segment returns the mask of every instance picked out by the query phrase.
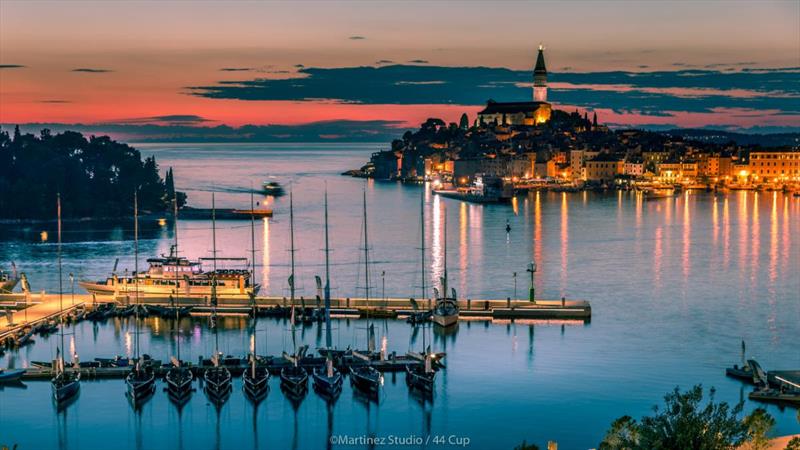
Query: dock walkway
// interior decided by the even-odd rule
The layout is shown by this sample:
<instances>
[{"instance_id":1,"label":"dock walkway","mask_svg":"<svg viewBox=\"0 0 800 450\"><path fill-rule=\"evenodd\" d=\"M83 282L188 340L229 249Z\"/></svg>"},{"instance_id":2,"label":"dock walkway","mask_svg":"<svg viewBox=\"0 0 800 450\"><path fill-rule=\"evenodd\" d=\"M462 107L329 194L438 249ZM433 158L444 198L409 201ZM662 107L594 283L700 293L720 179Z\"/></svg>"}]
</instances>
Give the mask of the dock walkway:
<instances>
[{"instance_id":1,"label":"dock walkway","mask_svg":"<svg viewBox=\"0 0 800 450\"><path fill-rule=\"evenodd\" d=\"M27 326L34 326L45 321L58 318L60 314L59 296L51 294L31 294L0 294L0 341L10 335ZM74 309L85 305L86 295L75 295L73 304L72 297L68 294L63 296L63 313L68 314Z\"/></svg>"}]
</instances>

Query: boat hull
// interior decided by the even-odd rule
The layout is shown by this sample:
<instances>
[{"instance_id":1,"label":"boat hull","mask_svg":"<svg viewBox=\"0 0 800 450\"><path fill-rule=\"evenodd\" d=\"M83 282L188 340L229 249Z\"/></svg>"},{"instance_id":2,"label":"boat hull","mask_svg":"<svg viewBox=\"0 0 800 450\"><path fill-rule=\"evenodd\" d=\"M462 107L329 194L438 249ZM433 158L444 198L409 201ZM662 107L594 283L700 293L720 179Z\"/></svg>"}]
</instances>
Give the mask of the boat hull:
<instances>
[{"instance_id":1,"label":"boat hull","mask_svg":"<svg viewBox=\"0 0 800 450\"><path fill-rule=\"evenodd\" d=\"M165 378L167 383L167 390L170 400L179 405L186 403L191 395L192 391L192 382L194 378L192 374L188 369L182 368L172 368L167 373Z\"/></svg>"},{"instance_id":2,"label":"boat hull","mask_svg":"<svg viewBox=\"0 0 800 450\"><path fill-rule=\"evenodd\" d=\"M232 388L232 379L229 369L222 367L215 367L206 370L204 374L205 390L211 400L220 403L226 401L231 392Z\"/></svg>"},{"instance_id":3,"label":"boat hull","mask_svg":"<svg viewBox=\"0 0 800 450\"><path fill-rule=\"evenodd\" d=\"M96 282L82 281L78 284L88 292L98 297L109 298L130 298L137 297L137 291L134 285L114 285ZM139 284L138 296L139 300L167 300L175 297L174 286L143 286ZM227 289L217 287L216 298L221 301L248 300L257 293L257 289L249 288L240 289L236 288ZM188 288L182 287L177 294L180 299L200 299L204 300L211 297L211 288L207 286L191 286Z\"/></svg>"},{"instance_id":4,"label":"boat hull","mask_svg":"<svg viewBox=\"0 0 800 450\"><path fill-rule=\"evenodd\" d=\"M435 380L435 372L429 372L427 373L421 370L407 366L406 369L406 382L409 387L428 393L432 393Z\"/></svg>"},{"instance_id":5,"label":"boat hull","mask_svg":"<svg viewBox=\"0 0 800 450\"><path fill-rule=\"evenodd\" d=\"M313 381L314 389L319 393L333 398L342 392L343 378L340 372L337 369L332 376L328 377L324 368L323 368L313 372Z\"/></svg>"},{"instance_id":6,"label":"boat hull","mask_svg":"<svg viewBox=\"0 0 800 450\"><path fill-rule=\"evenodd\" d=\"M248 398L254 401L262 399L266 396L269 390L269 372L264 367L256 369L255 378L252 374L250 370L245 370L243 377L243 389Z\"/></svg>"},{"instance_id":7,"label":"boat hull","mask_svg":"<svg viewBox=\"0 0 800 450\"><path fill-rule=\"evenodd\" d=\"M53 399L59 404L69 401L78 394L80 387L80 373L71 373L73 374L62 373L54 378L51 385L52 387Z\"/></svg>"},{"instance_id":8,"label":"boat hull","mask_svg":"<svg viewBox=\"0 0 800 450\"><path fill-rule=\"evenodd\" d=\"M380 373L374 368L368 366L354 370L350 375L351 385L363 393L376 398L379 394L380 384Z\"/></svg>"},{"instance_id":9,"label":"boat hull","mask_svg":"<svg viewBox=\"0 0 800 450\"><path fill-rule=\"evenodd\" d=\"M281 383L281 387L288 396L295 397L302 397L307 393L308 387L308 373L304 368L291 366L293 367L283 368L280 375Z\"/></svg>"},{"instance_id":10,"label":"boat hull","mask_svg":"<svg viewBox=\"0 0 800 450\"><path fill-rule=\"evenodd\" d=\"M5 383L11 383L19 381L26 371L24 369L12 370L4 370L0 369L0 384Z\"/></svg>"},{"instance_id":11,"label":"boat hull","mask_svg":"<svg viewBox=\"0 0 800 450\"><path fill-rule=\"evenodd\" d=\"M141 371L139 372L133 371L126 377L127 393L128 397L135 403L141 402L149 398L155 392L155 377L153 373L149 371Z\"/></svg>"},{"instance_id":12,"label":"boat hull","mask_svg":"<svg viewBox=\"0 0 800 450\"><path fill-rule=\"evenodd\" d=\"M432 317L432 321L437 325L444 327L449 327L457 324L459 318L458 314L442 315L434 313Z\"/></svg>"}]
</instances>

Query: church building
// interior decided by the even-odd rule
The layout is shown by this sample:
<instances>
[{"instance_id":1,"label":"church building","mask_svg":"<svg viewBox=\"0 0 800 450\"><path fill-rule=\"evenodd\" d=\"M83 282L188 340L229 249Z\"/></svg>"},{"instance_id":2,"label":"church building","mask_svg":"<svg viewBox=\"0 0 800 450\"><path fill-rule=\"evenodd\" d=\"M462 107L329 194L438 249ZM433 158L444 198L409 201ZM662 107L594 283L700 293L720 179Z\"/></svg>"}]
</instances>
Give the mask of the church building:
<instances>
[{"instance_id":1,"label":"church building","mask_svg":"<svg viewBox=\"0 0 800 450\"><path fill-rule=\"evenodd\" d=\"M486 124L496 123L500 125L523 125L532 126L547 122L551 115L551 105L547 101L547 74L543 52L544 48L540 44L534 70L533 101L519 102L497 102L489 99L485 108L478 113L478 122Z\"/></svg>"}]
</instances>

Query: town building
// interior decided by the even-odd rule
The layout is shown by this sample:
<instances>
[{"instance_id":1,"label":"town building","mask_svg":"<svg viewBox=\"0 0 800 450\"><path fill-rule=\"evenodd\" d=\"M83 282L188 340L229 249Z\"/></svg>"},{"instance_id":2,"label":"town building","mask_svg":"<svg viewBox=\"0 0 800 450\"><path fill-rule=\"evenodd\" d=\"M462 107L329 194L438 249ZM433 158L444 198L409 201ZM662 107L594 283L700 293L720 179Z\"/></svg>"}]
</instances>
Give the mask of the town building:
<instances>
[{"instance_id":1,"label":"town building","mask_svg":"<svg viewBox=\"0 0 800 450\"><path fill-rule=\"evenodd\" d=\"M749 174L752 182L763 183L794 183L800 180L800 151L785 149L784 150L754 151L750 153L749 168Z\"/></svg>"},{"instance_id":2,"label":"town building","mask_svg":"<svg viewBox=\"0 0 800 450\"><path fill-rule=\"evenodd\" d=\"M482 124L515 125L533 126L547 122L550 118L552 111L551 104L547 102L547 74L543 52L544 48L540 45L534 70L533 101L517 102L497 102L489 99L485 108L478 113L478 122Z\"/></svg>"},{"instance_id":3,"label":"town building","mask_svg":"<svg viewBox=\"0 0 800 450\"><path fill-rule=\"evenodd\" d=\"M526 156L519 156L517 157L500 157L488 158L482 157L459 159L454 161L453 166L453 174L454 182L458 185L467 185L472 183L477 175L488 175L506 178L514 178L521 179L530 177L532 170L532 160Z\"/></svg>"},{"instance_id":4,"label":"town building","mask_svg":"<svg viewBox=\"0 0 800 450\"><path fill-rule=\"evenodd\" d=\"M624 162L615 156L606 153L602 153L591 159L585 161L583 172L583 177L584 181L603 182L613 181L616 176L624 173Z\"/></svg>"}]
</instances>

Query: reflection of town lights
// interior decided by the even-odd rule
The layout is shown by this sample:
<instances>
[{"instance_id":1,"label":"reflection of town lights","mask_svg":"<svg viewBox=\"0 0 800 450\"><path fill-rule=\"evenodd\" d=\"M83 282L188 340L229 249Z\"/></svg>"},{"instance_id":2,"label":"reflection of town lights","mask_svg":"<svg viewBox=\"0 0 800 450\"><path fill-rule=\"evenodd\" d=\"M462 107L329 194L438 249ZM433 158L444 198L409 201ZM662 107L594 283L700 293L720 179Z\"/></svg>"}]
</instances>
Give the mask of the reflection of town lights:
<instances>
[{"instance_id":1,"label":"reflection of town lights","mask_svg":"<svg viewBox=\"0 0 800 450\"><path fill-rule=\"evenodd\" d=\"M166 226L166 219L164 218L159 218L158 221L158 225L163 227Z\"/></svg>"},{"instance_id":2,"label":"reflection of town lights","mask_svg":"<svg viewBox=\"0 0 800 450\"><path fill-rule=\"evenodd\" d=\"M40 233L40 237L42 242L46 242L48 239L48 233L47 231L43 231Z\"/></svg>"}]
</instances>

